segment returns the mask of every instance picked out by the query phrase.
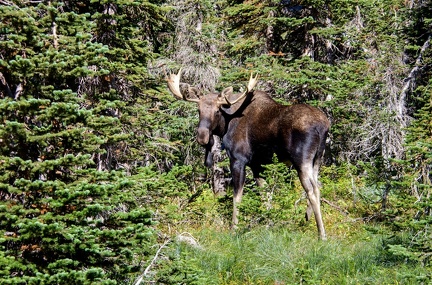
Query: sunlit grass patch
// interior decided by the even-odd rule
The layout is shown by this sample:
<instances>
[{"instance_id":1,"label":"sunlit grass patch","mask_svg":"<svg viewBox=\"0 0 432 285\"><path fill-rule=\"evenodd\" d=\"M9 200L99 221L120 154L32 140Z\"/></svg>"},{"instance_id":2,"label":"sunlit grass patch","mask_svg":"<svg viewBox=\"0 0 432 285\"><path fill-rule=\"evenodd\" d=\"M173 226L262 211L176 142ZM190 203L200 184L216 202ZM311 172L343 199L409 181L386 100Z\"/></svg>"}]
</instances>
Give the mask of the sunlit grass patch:
<instances>
[{"instance_id":1,"label":"sunlit grass patch","mask_svg":"<svg viewBox=\"0 0 432 285\"><path fill-rule=\"evenodd\" d=\"M263 227L244 232L216 231L210 228L194 234L200 244L201 248L192 248L183 246L176 249L184 252L185 262L192 262L195 268L199 268L201 278L210 284L403 284L416 284L409 282L416 280L415 276L422 276L422 270L402 263L387 263L385 259L385 248L382 237L371 233L369 238L365 238L366 232L358 240L333 238L327 241L321 241L307 233L291 232L283 228L267 229ZM414 270L420 271L417 275L409 274Z\"/></svg>"}]
</instances>

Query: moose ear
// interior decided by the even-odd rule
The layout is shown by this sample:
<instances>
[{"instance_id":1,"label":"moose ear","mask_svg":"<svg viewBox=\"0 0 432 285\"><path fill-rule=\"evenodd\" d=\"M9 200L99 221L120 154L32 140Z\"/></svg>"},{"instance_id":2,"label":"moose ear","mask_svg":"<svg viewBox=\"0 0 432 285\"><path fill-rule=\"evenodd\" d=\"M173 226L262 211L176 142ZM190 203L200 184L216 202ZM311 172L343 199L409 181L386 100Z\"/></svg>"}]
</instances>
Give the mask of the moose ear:
<instances>
[{"instance_id":1,"label":"moose ear","mask_svg":"<svg viewBox=\"0 0 432 285\"><path fill-rule=\"evenodd\" d=\"M230 115L232 115L239 110L242 105L243 105L244 99L242 99L242 100L235 104L231 105L222 105L222 107L221 107L224 112ZM228 98L228 100L233 101L234 101L240 96L242 96L242 94L238 93L233 93L233 87L227 87L222 91L220 96L223 97Z\"/></svg>"},{"instance_id":2,"label":"moose ear","mask_svg":"<svg viewBox=\"0 0 432 285\"><path fill-rule=\"evenodd\" d=\"M233 92L233 87L231 86L226 88L221 92L220 96L222 97L222 96L230 98Z\"/></svg>"},{"instance_id":3,"label":"moose ear","mask_svg":"<svg viewBox=\"0 0 432 285\"><path fill-rule=\"evenodd\" d=\"M189 98L200 99L203 95L202 91L195 87L190 87L189 85L188 90L188 92Z\"/></svg>"}]
</instances>

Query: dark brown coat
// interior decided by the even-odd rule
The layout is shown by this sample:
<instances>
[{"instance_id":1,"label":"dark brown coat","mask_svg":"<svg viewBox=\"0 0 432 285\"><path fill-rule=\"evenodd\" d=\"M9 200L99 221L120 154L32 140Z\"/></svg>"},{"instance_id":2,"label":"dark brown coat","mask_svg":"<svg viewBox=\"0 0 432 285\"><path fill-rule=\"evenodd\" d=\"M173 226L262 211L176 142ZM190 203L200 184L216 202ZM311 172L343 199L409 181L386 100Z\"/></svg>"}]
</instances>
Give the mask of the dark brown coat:
<instances>
[{"instance_id":1,"label":"dark brown coat","mask_svg":"<svg viewBox=\"0 0 432 285\"><path fill-rule=\"evenodd\" d=\"M277 155L279 161L291 163L297 171L302 185L306 192L308 198L307 219L314 212L320 238L325 240L326 236L320 208L320 192L318 184L318 172L325 147L325 143L330 126L329 121L322 111L309 105L302 104L287 106L279 104L264 92L260 91L251 91L255 84L249 84L246 92L242 94L232 94L232 88L225 89L221 94L213 93L202 96L200 91L194 88L189 89L189 99L180 93L179 88L173 87L174 83L179 82L179 75L171 75L171 86L169 81L170 90L178 97L198 103L199 115L199 122L197 130L197 141L206 148L205 164L209 167L213 164L211 152L213 141L212 135L220 136L230 160L230 169L233 177L234 193L233 226L238 223L238 211L237 206L241 201L245 179L245 167L250 166L254 176L260 184L260 175L263 170L262 165L272 162L273 154Z\"/></svg>"}]
</instances>

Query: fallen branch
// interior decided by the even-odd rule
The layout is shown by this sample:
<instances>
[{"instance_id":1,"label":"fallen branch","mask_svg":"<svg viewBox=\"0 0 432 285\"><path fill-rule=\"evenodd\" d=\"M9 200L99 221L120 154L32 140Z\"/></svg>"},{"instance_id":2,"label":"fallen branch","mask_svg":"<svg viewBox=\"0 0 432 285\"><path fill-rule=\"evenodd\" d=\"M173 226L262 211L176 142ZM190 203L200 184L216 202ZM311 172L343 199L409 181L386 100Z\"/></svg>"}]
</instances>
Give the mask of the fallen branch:
<instances>
[{"instance_id":1,"label":"fallen branch","mask_svg":"<svg viewBox=\"0 0 432 285\"><path fill-rule=\"evenodd\" d=\"M155 255L148 266L147 267L143 273L144 274L141 274L137 280L134 284L134 285L138 285L142 282L143 278L147 276L152 266L153 266L157 259L161 251L171 240L170 238L163 243L157 251Z\"/></svg>"},{"instance_id":2,"label":"fallen branch","mask_svg":"<svg viewBox=\"0 0 432 285\"><path fill-rule=\"evenodd\" d=\"M349 212L343 209L334 203L326 199L321 197L320 200L325 203L336 209L341 212L344 216L348 216L349 214ZM300 202L305 199L307 199L306 193L303 193L303 194L299 199L295 201L295 208L297 208L299 202Z\"/></svg>"},{"instance_id":3,"label":"fallen branch","mask_svg":"<svg viewBox=\"0 0 432 285\"><path fill-rule=\"evenodd\" d=\"M348 216L349 214L349 212L343 209L337 205L324 198L321 198L321 201L326 203L332 207L336 209L340 212L345 216Z\"/></svg>"}]
</instances>

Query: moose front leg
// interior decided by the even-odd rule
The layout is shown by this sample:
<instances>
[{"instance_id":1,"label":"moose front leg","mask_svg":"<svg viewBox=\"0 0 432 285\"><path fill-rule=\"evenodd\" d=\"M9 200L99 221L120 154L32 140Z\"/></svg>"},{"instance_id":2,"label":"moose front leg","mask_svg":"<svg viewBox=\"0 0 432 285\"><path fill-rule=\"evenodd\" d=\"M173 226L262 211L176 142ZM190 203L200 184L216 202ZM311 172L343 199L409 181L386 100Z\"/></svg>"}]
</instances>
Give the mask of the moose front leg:
<instances>
[{"instance_id":1,"label":"moose front leg","mask_svg":"<svg viewBox=\"0 0 432 285\"><path fill-rule=\"evenodd\" d=\"M243 189L245 180L245 163L244 163L239 160L232 160L230 164L234 188L233 195L233 207L232 224L232 228L236 228L236 227L238 223L238 215L239 213L238 206L241 202L243 193Z\"/></svg>"},{"instance_id":2,"label":"moose front leg","mask_svg":"<svg viewBox=\"0 0 432 285\"><path fill-rule=\"evenodd\" d=\"M214 144L214 139L212 135L209 140L209 142L205 147L205 166L209 168L211 168L213 165L213 157L212 148Z\"/></svg>"}]
</instances>

